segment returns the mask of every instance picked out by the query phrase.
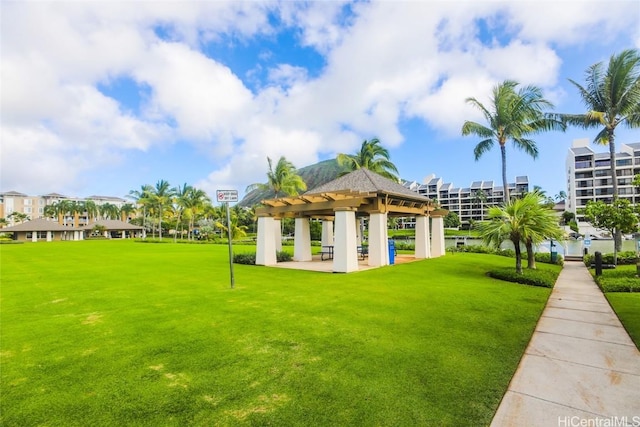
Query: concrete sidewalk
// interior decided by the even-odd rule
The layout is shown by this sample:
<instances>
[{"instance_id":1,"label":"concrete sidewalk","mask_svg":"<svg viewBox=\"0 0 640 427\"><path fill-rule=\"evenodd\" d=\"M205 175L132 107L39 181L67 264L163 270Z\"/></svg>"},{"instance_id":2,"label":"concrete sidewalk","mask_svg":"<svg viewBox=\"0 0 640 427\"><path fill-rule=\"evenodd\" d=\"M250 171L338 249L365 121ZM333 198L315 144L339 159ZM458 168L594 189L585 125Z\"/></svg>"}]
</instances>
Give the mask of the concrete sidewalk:
<instances>
[{"instance_id":1,"label":"concrete sidewalk","mask_svg":"<svg viewBox=\"0 0 640 427\"><path fill-rule=\"evenodd\" d=\"M493 420L491 426L622 426L640 426L640 353L582 262L566 262L524 355Z\"/></svg>"}]
</instances>

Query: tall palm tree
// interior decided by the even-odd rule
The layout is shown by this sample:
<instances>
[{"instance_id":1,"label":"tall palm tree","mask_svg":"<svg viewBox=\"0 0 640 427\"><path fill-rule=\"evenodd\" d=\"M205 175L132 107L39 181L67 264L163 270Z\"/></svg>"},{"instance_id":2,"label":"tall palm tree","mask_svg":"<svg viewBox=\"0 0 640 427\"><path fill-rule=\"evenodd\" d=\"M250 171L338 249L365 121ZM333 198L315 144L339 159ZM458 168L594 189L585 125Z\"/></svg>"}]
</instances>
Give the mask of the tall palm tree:
<instances>
[{"instance_id":1,"label":"tall palm tree","mask_svg":"<svg viewBox=\"0 0 640 427\"><path fill-rule=\"evenodd\" d=\"M161 180L156 183L152 190L151 197L152 203L157 210L159 225L159 238L162 239L162 222L164 209L170 204L173 196L174 192L169 183L165 180Z\"/></svg>"},{"instance_id":2,"label":"tall palm tree","mask_svg":"<svg viewBox=\"0 0 640 427\"><path fill-rule=\"evenodd\" d=\"M586 113L580 114L562 114L561 117L568 123L585 129L601 128L594 140L595 144L609 145L610 161L610 170L612 182L612 198L614 202L618 197L618 186L615 168L616 168L615 131L619 125L624 125L630 128L640 127L640 51L636 49L627 49L616 55L611 55L606 71L602 62L591 65L586 71L585 86L581 85L573 80L568 79L578 90L583 102L587 109ZM615 233L615 245L619 251L621 247L621 232L617 229Z\"/></svg>"},{"instance_id":3,"label":"tall palm tree","mask_svg":"<svg viewBox=\"0 0 640 427\"><path fill-rule=\"evenodd\" d=\"M253 184L247 187L246 192L249 192L255 189L271 189L274 193L277 199L282 191L285 195L293 196L297 195L301 191L305 191L307 187L304 181L297 172L295 166L283 156L281 156L274 168L271 158L267 157L268 163L267 184Z\"/></svg>"},{"instance_id":4,"label":"tall palm tree","mask_svg":"<svg viewBox=\"0 0 640 427\"><path fill-rule=\"evenodd\" d=\"M204 214L206 208L212 204L207 194L203 190L192 187L187 193L185 199L185 212L188 217L188 239L192 239L196 220Z\"/></svg>"},{"instance_id":5,"label":"tall palm tree","mask_svg":"<svg viewBox=\"0 0 640 427\"><path fill-rule=\"evenodd\" d=\"M187 208L187 200L188 194L192 188L192 187L185 183L181 186L177 186L172 189L174 198L174 206L177 218L176 219L176 229L174 235L174 242L177 242L178 229L181 225L181 221L184 210Z\"/></svg>"},{"instance_id":6,"label":"tall palm tree","mask_svg":"<svg viewBox=\"0 0 640 427\"><path fill-rule=\"evenodd\" d=\"M496 144L500 146L502 170L502 176L505 205L509 200L509 192L506 174L506 144L510 139L516 148L521 149L535 159L538 155L538 150L536 142L526 137L530 135L550 130L565 130L565 125L561 120L545 113L553 108L553 104L544 98L541 89L533 85L518 88L518 82L507 80L493 87L491 105L485 106L475 98L467 98L467 102L481 111L487 121L486 125L471 121L465 121L462 127L462 136L475 135L483 139L475 146L474 153L476 161Z\"/></svg>"},{"instance_id":7,"label":"tall palm tree","mask_svg":"<svg viewBox=\"0 0 640 427\"><path fill-rule=\"evenodd\" d=\"M381 175L387 178L395 181L399 181L397 168L390 160L390 155L388 150L382 146L379 138L372 139L363 141L359 151L357 153L349 155L350 154L339 153L337 157L338 164L343 167L349 172L364 168Z\"/></svg>"},{"instance_id":8,"label":"tall palm tree","mask_svg":"<svg viewBox=\"0 0 640 427\"><path fill-rule=\"evenodd\" d=\"M150 203L150 199L153 188L150 184L146 184L141 186L140 190L130 190L127 197L135 201L137 205L141 205L143 209L143 216L142 220L143 232L143 238L146 234L146 226L147 208Z\"/></svg>"}]
</instances>

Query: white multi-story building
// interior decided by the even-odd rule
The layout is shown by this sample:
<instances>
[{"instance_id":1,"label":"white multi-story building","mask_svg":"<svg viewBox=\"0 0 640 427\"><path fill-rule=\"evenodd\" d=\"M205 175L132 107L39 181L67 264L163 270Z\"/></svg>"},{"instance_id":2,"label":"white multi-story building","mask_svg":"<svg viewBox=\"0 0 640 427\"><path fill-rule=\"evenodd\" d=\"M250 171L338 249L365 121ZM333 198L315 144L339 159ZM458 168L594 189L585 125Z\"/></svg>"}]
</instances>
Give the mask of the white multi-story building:
<instances>
[{"instance_id":1,"label":"white multi-story building","mask_svg":"<svg viewBox=\"0 0 640 427\"><path fill-rule=\"evenodd\" d=\"M480 221L485 220L489 208L495 206L503 204L504 198L504 186L496 186L493 181L475 181L468 187L457 187L450 183L444 183L442 179L432 174L425 178L424 184L418 184L414 182L404 182L404 186L417 192L437 202L445 210L456 212L463 224L468 224L472 221ZM510 197L519 197L529 191L529 182L527 176L517 176L514 183L508 183Z\"/></svg>"},{"instance_id":2,"label":"white multi-story building","mask_svg":"<svg viewBox=\"0 0 640 427\"><path fill-rule=\"evenodd\" d=\"M77 202L92 201L98 206L108 203L116 206L120 209L123 205L130 202L122 198L107 196L92 196L85 198L72 198L56 193L52 193L40 196L30 196L26 194L15 191L0 193L0 218L6 218L8 225L14 225L16 221L10 215L15 212L24 214L30 219L36 219L45 217L45 207L63 200L69 200ZM88 216L86 212L79 215L79 224L84 225L88 224ZM73 217L64 218L64 223L73 222Z\"/></svg>"},{"instance_id":3,"label":"white multi-story building","mask_svg":"<svg viewBox=\"0 0 640 427\"><path fill-rule=\"evenodd\" d=\"M612 203L612 181L610 165L610 152L597 153L589 147L589 139L579 139L573 141L572 145L568 152L566 163L567 183L567 191L566 210L575 214L580 228L588 227L580 210L586 206L588 201L602 201L606 203ZM615 167L619 198L627 199L634 205L640 203L640 192L631 184L635 175L640 173L640 143L631 143L629 144L618 144L619 151L616 155L616 163Z\"/></svg>"}]
</instances>

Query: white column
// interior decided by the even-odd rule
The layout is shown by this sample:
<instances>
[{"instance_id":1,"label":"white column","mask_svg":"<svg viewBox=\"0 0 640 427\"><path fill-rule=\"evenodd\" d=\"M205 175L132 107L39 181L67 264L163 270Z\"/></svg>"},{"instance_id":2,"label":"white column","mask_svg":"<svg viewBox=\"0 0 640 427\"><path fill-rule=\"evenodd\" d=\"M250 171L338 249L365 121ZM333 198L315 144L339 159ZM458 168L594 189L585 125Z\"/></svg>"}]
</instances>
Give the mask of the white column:
<instances>
[{"instance_id":1,"label":"white column","mask_svg":"<svg viewBox=\"0 0 640 427\"><path fill-rule=\"evenodd\" d=\"M321 246L333 246L334 242L334 238L333 221L327 220L322 220L322 231Z\"/></svg>"},{"instance_id":2,"label":"white column","mask_svg":"<svg viewBox=\"0 0 640 427\"><path fill-rule=\"evenodd\" d=\"M361 219L355 217L356 241L356 246L361 246L362 244L362 240Z\"/></svg>"},{"instance_id":3,"label":"white column","mask_svg":"<svg viewBox=\"0 0 640 427\"><path fill-rule=\"evenodd\" d=\"M32 234L32 242L36 242L38 241L37 232L38 231L33 231Z\"/></svg>"},{"instance_id":4,"label":"white column","mask_svg":"<svg viewBox=\"0 0 640 427\"><path fill-rule=\"evenodd\" d=\"M282 235L281 220L279 219L274 218L273 221L274 230L273 235L276 251L282 251Z\"/></svg>"},{"instance_id":5,"label":"white column","mask_svg":"<svg viewBox=\"0 0 640 427\"><path fill-rule=\"evenodd\" d=\"M431 252L431 256L435 258L445 255L444 223L443 217L432 217L432 231Z\"/></svg>"},{"instance_id":6,"label":"white column","mask_svg":"<svg viewBox=\"0 0 640 427\"><path fill-rule=\"evenodd\" d=\"M416 219L415 242L415 258L418 259L431 258L431 252L429 230L429 217L425 216L417 216Z\"/></svg>"},{"instance_id":7,"label":"white column","mask_svg":"<svg viewBox=\"0 0 640 427\"><path fill-rule=\"evenodd\" d=\"M46 241L50 242L51 240L52 242L52 233L51 231L47 231L46 237Z\"/></svg>"},{"instance_id":8,"label":"white column","mask_svg":"<svg viewBox=\"0 0 640 427\"><path fill-rule=\"evenodd\" d=\"M74 235L73 240L75 241L79 240L78 231L76 230L73 231L73 237Z\"/></svg>"},{"instance_id":9,"label":"white column","mask_svg":"<svg viewBox=\"0 0 640 427\"><path fill-rule=\"evenodd\" d=\"M293 261L312 261L311 249L310 228L309 217L304 217L302 218L295 218L294 250Z\"/></svg>"},{"instance_id":10,"label":"white column","mask_svg":"<svg viewBox=\"0 0 640 427\"><path fill-rule=\"evenodd\" d=\"M275 227L273 223L276 221L271 217L258 217L256 260L256 265L273 265L277 264L275 238L274 233Z\"/></svg>"},{"instance_id":11,"label":"white column","mask_svg":"<svg viewBox=\"0 0 640 427\"><path fill-rule=\"evenodd\" d=\"M122 230L121 238L124 239L126 238L126 231L124 230Z\"/></svg>"},{"instance_id":12,"label":"white column","mask_svg":"<svg viewBox=\"0 0 640 427\"><path fill-rule=\"evenodd\" d=\"M387 212L383 213L371 213L369 220L368 260L368 266L378 266L389 265L388 241L387 220Z\"/></svg>"},{"instance_id":13,"label":"white column","mask_svg":"<svg viewBox=\"0 0 640 427\"><path fill-rule=\"evenodd\" d=\"M355 211L347 209L345 210L336 210L335 215L335 231L334 248L333 271L346 273L358 270Z\"/></svg>"}]
</instances>

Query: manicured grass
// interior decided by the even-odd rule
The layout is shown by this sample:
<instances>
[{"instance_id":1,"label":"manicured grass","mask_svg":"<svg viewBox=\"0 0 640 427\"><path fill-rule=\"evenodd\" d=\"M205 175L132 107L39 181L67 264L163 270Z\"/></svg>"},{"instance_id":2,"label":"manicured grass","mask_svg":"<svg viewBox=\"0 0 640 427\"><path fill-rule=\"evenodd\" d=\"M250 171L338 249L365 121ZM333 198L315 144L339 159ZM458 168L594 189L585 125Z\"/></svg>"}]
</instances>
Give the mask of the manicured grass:
<instances>
[{"instance_id":1,"label":"manicured grass","mask_svg":"<svg viewBox=\"0 0 640 427\"><path fill-rule=\"evenodd\" d=\"M49 426L282 425L292 426L355 425L488 425L508 385L551 290L488 279L486 270L514 264L512 259L482 254L449 254L445 257L344 275L251 266L235 265L236 289L230 289L226 245L142 244L126 241L90 241L0 245L2 289L0 385L2 389L0 424L4 426L45 425ZM236 247L237 252L253 249Z\"/></svg>"},{"instance_id":2,"label":"manicured grass","mask_svg":"<svg viewBox=\"0 0 640 427\"><path fill-rule=\"evenodd\" d=\"M606 293L605 295L637 347L640 349L640 293L619 293Z\"/></svg>"}]
</instances>

